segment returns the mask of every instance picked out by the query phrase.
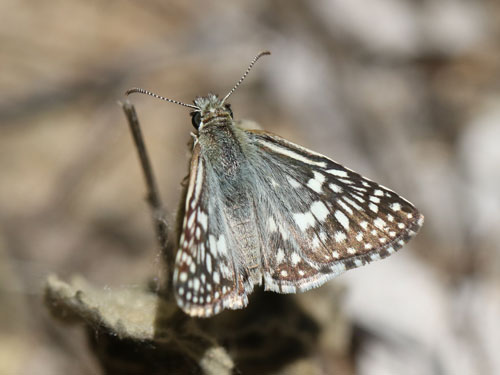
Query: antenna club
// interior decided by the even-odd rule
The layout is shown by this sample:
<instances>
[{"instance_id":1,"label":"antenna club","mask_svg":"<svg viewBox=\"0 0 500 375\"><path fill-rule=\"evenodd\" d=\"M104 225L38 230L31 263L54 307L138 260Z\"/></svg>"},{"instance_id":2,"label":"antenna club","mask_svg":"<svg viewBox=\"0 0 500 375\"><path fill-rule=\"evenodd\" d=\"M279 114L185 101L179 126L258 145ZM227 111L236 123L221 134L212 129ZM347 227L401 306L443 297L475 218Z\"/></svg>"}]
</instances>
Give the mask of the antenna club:
<instances>
[{"instance_id":1,"label":"antenna club","mask_svg":"<svg viewBox=\"0 0 500 375\"><path fill-rule=\"evenodd\" d=\"M144 93L144 90L139 88L133 88L126 90L125 95L127 96L133 93Z\"/></svg>"}]
</instances>

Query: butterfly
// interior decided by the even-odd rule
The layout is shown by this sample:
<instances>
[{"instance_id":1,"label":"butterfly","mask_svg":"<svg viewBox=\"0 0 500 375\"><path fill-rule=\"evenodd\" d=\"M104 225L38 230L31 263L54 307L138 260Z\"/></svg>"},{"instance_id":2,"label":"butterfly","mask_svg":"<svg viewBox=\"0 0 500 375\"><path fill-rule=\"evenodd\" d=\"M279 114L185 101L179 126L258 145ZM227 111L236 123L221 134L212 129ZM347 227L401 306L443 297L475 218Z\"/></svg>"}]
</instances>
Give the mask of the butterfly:
<instances>
[{"instance_id":1,"label":"butterfly","mask_svg":"<svg viewBox=\"0 0 500 375\"><path fill-rule=\"evenodd\" d=\"M182 310L191 316L210 317L226 309L242 309L248 304L248 297L256 285L263 285L266 290L281 293L303 292L321 285L346 271L389 256L403 246L422 226L424 218L412 204L394 192L320 154L307 149L266 131L244 129L234 120L232 109L226 101L244 79L259 58L270 53L266 51L258 54L232 90L222 99L213 94L196 98L193 105L166 98L143 89L133 88L126 93L141 93L191 108L191 119L195 130L183 222L173 274L173 285L177 303Z\"/></svg>"}]
</instances>

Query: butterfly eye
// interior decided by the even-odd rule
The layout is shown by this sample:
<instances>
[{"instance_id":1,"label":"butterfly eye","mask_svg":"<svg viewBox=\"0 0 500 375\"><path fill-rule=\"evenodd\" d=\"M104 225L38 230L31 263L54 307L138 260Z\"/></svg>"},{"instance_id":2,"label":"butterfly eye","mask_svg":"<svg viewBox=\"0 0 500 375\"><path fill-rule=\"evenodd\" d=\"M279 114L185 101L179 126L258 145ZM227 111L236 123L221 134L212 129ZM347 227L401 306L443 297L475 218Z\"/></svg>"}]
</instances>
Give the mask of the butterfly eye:
<instances>
[{"instance_id":1,"label":"butterfly eye","mask_svg":"<svg viewBox=\"0 0 500 375\"><path fill-rule=\"evenodd\" d=\"M201 113L199 112L194 112L191 114L192 118L192 124L197 130L200 126L201 122Z\"/></svg>"},{"instance_id":2,"label":"butterfly eye","mask_svg":"<svg viewBox=\"0 0 500 375\"><path fill-rule=\"evenodd\" d=\"M231 117L232 118L233 118L233 114L230 104L225 104L225 107L226 109L229 113Z\"/></svg>"}]
</instances>

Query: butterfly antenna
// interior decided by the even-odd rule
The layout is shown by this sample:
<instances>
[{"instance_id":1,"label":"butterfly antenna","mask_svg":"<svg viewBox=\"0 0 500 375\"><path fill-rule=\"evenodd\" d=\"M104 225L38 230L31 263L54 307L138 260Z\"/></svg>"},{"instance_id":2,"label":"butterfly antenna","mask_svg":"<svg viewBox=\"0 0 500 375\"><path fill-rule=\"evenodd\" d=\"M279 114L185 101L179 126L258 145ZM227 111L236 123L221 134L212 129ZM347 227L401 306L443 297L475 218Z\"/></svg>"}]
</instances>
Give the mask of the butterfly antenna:
<instances>
[{"instance_id":1,"label":"butterfly antenna","mask_svg":"<svg viewBox=\"0 0 500 375\"><path fill-rule=\"evenodd\" d=\"M196 110L200 110L197 106L189 104L187 104L174 100L161 96L147 90L139 88L133 88L126 91L126 95L129 95L133 93L138 93L147 95L172 103L176 104L195 109Z\"/></svg>"},{"instance_id":2,"label":"butterfly antenna","mask_svg":"<svg viewBox=\"0 0 500 375\"><path fill-rule=\"evenodd\" d=\"M266 55L270 55L272 53L269 51L262 51L254 57L247 69L243 75L236 84L231 90L224 98L221 103L223 104L230 95L234 92L247 76L254 65L262 56Z\"/></svg>"}]
</instances>

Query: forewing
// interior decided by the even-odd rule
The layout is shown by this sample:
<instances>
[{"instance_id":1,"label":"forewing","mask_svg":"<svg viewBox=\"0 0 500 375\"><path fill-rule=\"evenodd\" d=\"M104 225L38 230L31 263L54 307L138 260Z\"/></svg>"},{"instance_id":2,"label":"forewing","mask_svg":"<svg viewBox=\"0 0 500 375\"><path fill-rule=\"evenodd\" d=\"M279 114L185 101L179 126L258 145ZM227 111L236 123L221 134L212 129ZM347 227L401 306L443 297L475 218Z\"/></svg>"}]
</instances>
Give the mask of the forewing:
<instances>
[{"instance_id":1,"label":"forewing","mask_svg":"<svg viewBox=\"0 0 500 375\"><path fill-rule=\"evenodd\" d=\"M190 177L186 199L184 220L175 265L173 280L178 305L187 313L193 316L207 317L216 314L225 308L236 309L244 307L248 303L242 278L237 274L231 249L235 246L234 239L228 230L223 211L218 199L218 183L211 177L204 160L200 153L199 143L195 145L191 162Z\"/></svg>"},{"instance_id":2,"label":"forewing","mask_svg":"<svg viewBox=\"0 0 500 375\"><path fill-rule=\"evenodd\" d=\"M396 251L417 232L423 223L423 217L412 204L392 191L360 175L321 155L266 132L258 131L246 131L252 146L252 162L256 171L255 176L257 197L256 207L263 244L263 271L266 289L284 293L303 291L320 285L345 271L388 256Z\"/></svg>"}]
</instances>

